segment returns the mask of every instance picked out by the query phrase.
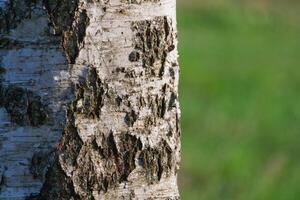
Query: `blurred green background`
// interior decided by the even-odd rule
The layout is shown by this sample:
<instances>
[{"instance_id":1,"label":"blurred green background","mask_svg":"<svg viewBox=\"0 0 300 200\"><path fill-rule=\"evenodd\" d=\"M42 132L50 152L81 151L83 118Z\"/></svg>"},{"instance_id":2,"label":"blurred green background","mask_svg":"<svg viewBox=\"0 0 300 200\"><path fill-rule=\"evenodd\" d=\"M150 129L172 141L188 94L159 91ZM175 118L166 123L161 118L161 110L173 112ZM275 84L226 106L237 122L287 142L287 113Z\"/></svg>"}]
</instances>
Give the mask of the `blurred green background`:
<instances>
[{"instance_id":1,"label":"blurred green background","mask_svg":"<svg viewBox=\"0 0 300 200\"><path fill-rule=\"evenodd\" d=\"M205 0L178 0L178 18L179 44L181 72L180 95L182 114L182 160L179 181L182 199L186 200L300 200L300 2L296 0Z\"/></svg>"}]
</instances>

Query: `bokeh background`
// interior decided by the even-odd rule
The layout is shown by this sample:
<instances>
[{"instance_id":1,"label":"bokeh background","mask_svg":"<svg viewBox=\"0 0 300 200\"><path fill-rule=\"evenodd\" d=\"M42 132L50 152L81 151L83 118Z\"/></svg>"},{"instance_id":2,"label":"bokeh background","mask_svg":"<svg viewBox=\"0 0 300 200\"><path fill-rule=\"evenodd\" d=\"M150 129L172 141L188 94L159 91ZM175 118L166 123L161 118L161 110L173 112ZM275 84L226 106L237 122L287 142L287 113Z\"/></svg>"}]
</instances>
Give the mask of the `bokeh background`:
<instances>
[{"instance_id":1,"label":"bokeh background","mask_svg":"<svg viewBox=\"0 0 300 200\"><path fill-rule=\"evenodd\" d=\"M178 0L178 19L180 62L181 68L180 95L182 114L182 160L179 180L182 200L300 200L300 0Z\"/></svg>"}]
</instances>

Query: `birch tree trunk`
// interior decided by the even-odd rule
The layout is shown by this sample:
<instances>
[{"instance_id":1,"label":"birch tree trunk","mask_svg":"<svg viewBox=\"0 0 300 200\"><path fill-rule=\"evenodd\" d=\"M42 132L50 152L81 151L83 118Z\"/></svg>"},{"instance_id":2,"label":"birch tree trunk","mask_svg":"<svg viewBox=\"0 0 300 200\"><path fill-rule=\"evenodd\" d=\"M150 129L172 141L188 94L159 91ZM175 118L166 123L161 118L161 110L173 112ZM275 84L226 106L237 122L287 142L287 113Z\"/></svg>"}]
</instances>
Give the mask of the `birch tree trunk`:
<instances>
[{"instance_id":1,"label":"birch tree trunk","mask_svg":"<svg viewBox=\"0 0 300 200\"><path fill-rule=\"evenodd\" d=\"M63 200L134 199L179 199L177 184L177 173L180 156L180 138L178 94L178 75L175 0L0 0L0 200Z\"/></svg>"}]
</instances>

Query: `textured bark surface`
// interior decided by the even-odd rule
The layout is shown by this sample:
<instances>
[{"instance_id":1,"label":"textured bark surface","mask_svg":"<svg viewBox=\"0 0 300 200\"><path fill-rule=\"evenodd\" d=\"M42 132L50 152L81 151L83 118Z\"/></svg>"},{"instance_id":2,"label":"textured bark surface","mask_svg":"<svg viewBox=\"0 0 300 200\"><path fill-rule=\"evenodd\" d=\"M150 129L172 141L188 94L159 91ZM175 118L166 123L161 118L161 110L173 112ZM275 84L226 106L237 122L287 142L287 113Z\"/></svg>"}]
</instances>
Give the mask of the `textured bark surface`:
<instances>
[{"instance_id":1,"label":"textured bark surface","mask_svg":"<svg viewBox=\"0 0 300 200\"><path fill-rule=\"evenodd\" d=\"M0 0L0 145L0 199L52 200L57 199L179 199L177 184L177 173L180 156L180 130L179 123L180 115L178 101L178 75L175 0Z\"/></svg>"}]
</instances>

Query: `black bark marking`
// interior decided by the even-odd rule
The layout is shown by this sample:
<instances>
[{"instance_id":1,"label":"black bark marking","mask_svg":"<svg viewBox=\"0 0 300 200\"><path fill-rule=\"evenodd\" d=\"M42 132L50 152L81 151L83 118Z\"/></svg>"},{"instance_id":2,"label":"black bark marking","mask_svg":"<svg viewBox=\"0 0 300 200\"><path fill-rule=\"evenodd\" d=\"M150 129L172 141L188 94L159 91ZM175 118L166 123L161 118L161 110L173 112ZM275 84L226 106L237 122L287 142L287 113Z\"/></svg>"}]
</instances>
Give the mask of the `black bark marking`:
<instances>
[{"instance_id":1,"label":"black bark marking","mask_svg":"<svg viewBox=\"0 0 300 200\"><path fill-rule=\"evenodd\" d=\"M129 57L129 61L134 62L138 61L140 58L140 56L139 52L135 51L134 51L130 53Z\"/></svg>"},{"instance_id":2,"label":"black bark marking","mask_svg":"<svg viewBox=\"0 0 300 200\"><path fill-rule=\"evenodd\" d=\"M45 106L42 104L41 99L39 96L35 96L31 98L33 99L29 101L28 104L27 112L30 123L33 126L38 126L44 124L47 118L47 111L45 110Z\"/></svg>"},{"instance_id":3,"label":"black bark marking","mask_svg":"<svg viewBox=\"0 0 300 200\"><path fill-rule=\"evenodd\" d=\"M21 23L22 20L26 19L31 18L31 14L33 10L39 1L37 0L8 0L5 4L4 8L0 8L0 33L8 33L11 29L16 28L19 23Z\"/></svg>"},{"instance_id":4,"label":"black bark marking","mask_svg":"<svg viewBox=\"0 0 300 200\"><path fill-rule=\"evenodd\" d=\"M11 121L21 126L27 125L34 126L39 126L45 124L48 118L48 113L47 106L41 102L41 97L35 94L31 91L20 87L15 86L3 87L0 82L0 106L3 106L10 115Z\"/></svg>"},{"instance_id":5,"label":"black bark marking","mask_svg":"<svg viewBox=\"0 0 300 200\"><path fill-rule=\"evenodd\" d=\"M149 183L152 184L161 180L163 174L167 174L165 175L168 176L168 173L172 170L174 166L174 162L172 150L170 146L168 145L166 141L162 141L158 147L153 149L154 148L147 147L146 149L142 150L140 155L139 158L139 164L144 168L146 173L146 177Z\"/></svg>"},{"instance_id":6,"label":"black bark marking","mask_svg":"<svg viewBox=\"0 0 300 200\"><path fill-rule=\"evenodd\" d=\"M180 137L181 134L180 129L181 131L180 126L180 117L178 113L176 113L176 134L177 132Z\"/></svg>"},{"instance_id":7,"label":"black bark marking","mask_svg":"<svg viewBox=\"0 0 300 200\"><path fill-rule=\"evenodd\" d=\"M169 73L173 80L175 79L175 72L173 68L169 68Z\"/></svg>"},{"instance_id":8,"label":"black bark marking","mask_svg":"<svg viewBox=\"0 0 300 200\"><path fill-rule=\"evenodd\" d=\"M136 33L135 44L135 50L129 55L129 61L136 61L136 56L132 53L135 52L139 52L139 56L142 60L143 66L145 69L146 75L151 76L156 76L160 77L164 76L165 72L165 65L167 56L169 52L175 49L173 32L171 22L167 17L157 17L153 20L149 20L134 22L132 24L132 30Z\"/></svg>"},{"instance_id":9,"label":"black bark marking","mask_svg":"<svg viewBox=\"0 0 300 200\"><path fill-rule=\"evenodd\" d=\"M59 148L59 152L61 152L64 154L63 158L65 163L66 163L70 166L76 166L76 160L83 145L83 143L78 133L77 127L75 125L74 109L70 108L68 111L67 118L67 124L63 133Z\"/></svg>"},{"instance_id":10,"label":"black bark marking","mask_svg":"<svg viewBox=\"0 0 300 200\"><path fill-rule=\"evenodd\" d=\"M102 101L102 94L104 91L99 88L101 82L96 73L96 69L90 69L88 75L87 80L85 83L74 86L76 99L74 101L70 106L67 113L67 121L58 149L57 155L55 160L51 167L49 167L46 177L46 180L41 190L39 195L27 197L31 200L35 199L42 200L61 199L65 200L73 199L75 200L83 198L80 195L75 193L74 184L74 180L73 180L67 176L62 168L62 163L67 166L79 169L79 170L91 170L86 166L78 166L77 160L79 157L81 152L87 146L83 142L78 134L77 128L75 125L75 114L82 113L94 117L98 117L100 114L100 105ZM87 26L89 22L89 19L85 10L78 10L78 0L44 0L43 2L48 14L50 22L54 29L56 35L61 36L61 44L68 60L69 64L74 64L84 40ZM82 107L78 107L78 103L82 99L84 106ZM90 193L83 199L93 199ZM83 179L83 185L88 177L83 177L77 176ZM93 187L87 186L90 191ZM90 160L87 164L92 165ZM91 107L85 104L93 105Z\"/></svg>"},{"instance_id":11,"label":"black bark marking","mask_svg":"<svg viewBox=\"0 0 300 200\"><path fill-rule=\"evenodd\" d=\"M16 123L19 125L25 125L29 123L27 116L27 112L28 102L29 101L27 93L23 88L17 87L10 87L5 90L4 95L4 100L3 104L5 108L10 115L11 119L11 121Z\"/></svg>"},{"instance_id":12,"label":"black bark marking","mask_svg":"<svg viewBox=\"0 0 300 200\"><path fill-rule=\"evenodd\" d=\"M0 193L1 191L2 186L5 184L5 178L4 174L6 169L5 170L5 166L2 166L0 163Z\"/></svg>"},{"instance_id":13,"label":"black bark marking","mask_svg":"<svg viewBox=\"0 0 300 200\"><path fill-rule=\"evenodd\" d=\"M47 152L37 152L33 155L30 166L30 171L34 178L38 178L42 179L43 178L46 171L49 163L50 161L50 157L51 155Z\"/></svg>"},{"instance_id":14,"label":"black bark marking","mask_svg":"<svg viewBox=\"0 0 300 200\"><path fill-rule=\"evenodd\" d=\"M107 133L98 133L86 141L81 141L75 122L75 116L80 114L87 118L99 119L101 115L101 109L105 101L109 104L127 106L132 109L125 115L125 121L129 127L133 126L138 118L138 113L133 109L128 98L108 94L108 85L100 79L95 68L90 66L86 80L74 86L75 99L68 110L67 121L58 150L56 159L49 169L46 175L46 180L39 195L29 197L28 199L48 200L55 199L81 199L94 200L93 191L101 191L106 192L110 189L117 187L119 183L127 181L129 176L136 167L136 157L140 162L141 166L145 169L145 176L150 184L160 180L164 176L168 176L174 166L172 150L165 140L156 147L144 147L140 139L128 132L124 133L115 133L111 131ZM166 17L158 17L151 21L133 22L133 29L136 33L137 37L134 55L128 55L131 62L142 61L145 72L139 75L155 76L161 77L165 75L165 65L168 52L174 48L171 21ZM78 0L45 0L50 20L56 34L62 36L62 45L70 64L74 64L81 47L84 45L85 30L88 23L88 18L85 10L78 10ZM153 116L150 123L149 128L155 124L158 116L163 118L168 106L166 87L161 94L150 96L151 101L140 101L145 106L153 107ZM65 173L66 168L72 169L72 178L68 177ZM134 78L138 75L132 72L126 72L126 76ZM100 162L104 168L100 173L96 168ZM125 72L125 68L119 68L115 72ZM130 3L140 2L134 0ZM99 2L92 0L88 2Z\"/></svg>"},{"instance_id":15,"label":"black bark marking","mask_svg":"<svg viewBox=\"0 0 300 200\"><path fill-rule=\"evenodd\" d=\"M6 69L2 67L0 67L0 75L6 72Z\"/></svg>"},{"instance_id":16,"label":"black bark marking","mask_svg":"<svg viewBox=\"0 0 300 200\"><path fill-rule=\"evenodd\" d=\"M115 98L117 99L115 99L118 107L120 107L123 100L122 99L119 95L118 97Z\"/></svg>"},{"instance_id":17,"label":"black bark marking","mask_svg":"<svg viewBox=\"0 0 300 200\"><path fill-rule=\"evenodd\" d=\"M172 110L172 108L176 107L176 103L178 98L176 94L177 93L172 92L170 98L168 107L168 111Z\"/></svg>"},{"instance_id":18,"label":"black bark marking","mask_svg":"<svg viewBox=\"0 0 300 200\"><path fill-rule=\"evenodd\" d=\"M109 156L113 156L117 157L118 155L118 151L115 139L114 138L113 132L111 132L108 137L107 140L107 146L110 151L109 152L108 156L111 157Z\"/></svg>"},{"instance_id":19,"label":"black bark marking","mask_svg":"<svg viewBox=\"0 0 300 200\"><path fill-rule=\"evenodd\" d=\"M99 118L101 113L101 109L104 103L104 99L106 94L107 87L106 84L102 83L102 82L97 73L96 68L92 67L90 67L88 71L87 80L83 83L77 85L75 93L76 93L76 101L82 101L82 106L77 106L76 108L77 112L83 114L87 117L92 118Z\"/></svg>"},{"instance_id":20,"label":"black bark marking","mask_svg":"<svg viewBox=\"0 0 300 200\"><path fill-rule=\"evenodd\" d=\"M76 171L74 183L79 186L81 192L80 197L83 199L92 199L92 192L96 190L99 191L107 192L108 189L116 187L120 183L126 181L131 172L136 168L135 159L138 152L142 150L142 144L140 140L135 136L125 133L121 135L118 141L116 140L113 132L110 132L107 137L105 134L100 134L98 137L102 138L102 142L97 144L97 138L93 138L82 146L82 148L76 159L78 163L76 167ZM98 160L100 162L105 163L104 168L100 174L96 170L95 165L92 160L92 158L95 153L99 155Z\"/></svg>"},{"instance_id":21,"label":"black bark marking","mask_svg":"<svg viewBox=\"0 0 300 200\"><path fill-rule=\"evenodd\" d=\"M164 118L164 116L166 112L166 101L164 96L163 98L159 100L158 96L157 98L158 111L157 115L161 118Z\"/></svg>"},{"instance_id":22,"label":"black bark marking","mask_svg":"<svg viewBox=\"0 0 300 200\"><path fill-rule=\"evenodd\" d=\"M82 109L77 108L78 101L82 101L88 93L89 95L96 99L98 92L100 91L98 86L102 84L94 68L91 68L88 74L86 83L75 89L76 97L68 111L67 124L60 143L58 151L58 155L60 155L60 160L56 160L53 166L49 168L49 174L54 177L47 176L46 181L39 195L29 198L49 199L67 199L72 197L75 199L93 199L93 190L107 192L108 189L116 187L120 183L126 181L131 172L136 168L135 159L142 148L142 143L137 137L126 133L117 136L112 131L108 133L100 133L84 143L78 134L77 128L75 124L75 115L82 114ZM68 178L63 172L60 165L72 167L74 170L72 179ZM97 155L97 162L105 163L103 172L96 171L96 166L94 160ZM71 191L75 191L72 185L78 185L80 192L77 194ZM136 119L135 113L132 111L132 118ZM111 97L114 101L116 97ZM103 94L101 93L101 98Z\"/></svg>"},{"instance_id":23,"label":"black bark marking","mask_svg":"<svg viewBox=\"0 0 300 200\"><path fill-rule=\"evenodd\" d=\"M161 1L159 0L121 0L122 2L130 4L140 4L148 2L151 2L156 3Z\"/></svg>"},{"instance_id":24,"label":"black bark marking","mask_svg":"<svg viewBox=\"0 0 300 200\"><path fill-rule=\"evenodd\" d=\"M135 136L134 136L127 133L121 137L121 141L123 141L120 146L121 146L120 151L121 151L121 155L123 162L123 166L122 168L120 182L127 181L127 179L129 175L136 167L135 163L135 159L137 152L141 150L143 146L141 141Z\"/></svg>"},{"instance_id":25,"label":"black bark marking","mask_svg":"<svg viewBox=\"0 0 300 200\"><path fill-rule=\"evenodd\" d=\"M127 112L124 119L126 124L130 127L132 127L138 118L138 117L137 113L133 110L131 110L128 114Z\"/></svg>"},{"instance_id":26,"label":"black bark marking","mask_svg":"<svg viewBox=\"0 0 300 200\"><path fill-rule=\"evenodd\" d=\"M62 161L69 166L77 167L77 159L81 150L84 144L78 134L77 127L75 126L74 109L75 101L68 110L67 117L67 123L64 131L62 137L61 141L58 148L58 151L54 157L53 161L46 174L46 179L40 192L40 194L36 195L32 195L26 199L29 200L48 200L57 199L68 200L70 199L79 200L81 199L79 195L75 193L73 182L65 173L61 167L61 162ZM60 155L61 161L60 162L58 155Z\"/></svg>"},{"instance_id":27,"label":"black bark marking","mask_svg":"<svg viewBox=\"0 0 300 200\"><path fill-rule=\"evenodd\" d=\"M68 60L70 64L75 64L75 61L79 53L79 51L83 43L86 31L86 28L89 22L89 19L87 15L86 10L82 10L79 14L80 15L76 18L75 25L71 27L68 31L64 32L62 40L62 44Z\"/></svg>"},{"instance_id":28,"label":"black bark marking","mask_svg":"<svg viewBox=\"0 0 300 200\"><path fill-rule=\"evenodd\" d=\"M44 0L44 4L48 14L51 23L55 31L55 34L62 36L62 46L68 60L70 64L74 64L76 59L83 44L86 32L86 28L89 23L89 19L87 15L86 10L77 10L78 6L78 0Z\"/></svg>"},{"instance_id":29,"label":"black bark marking","mask_svg":"<svg viewBox=\"0 0 300 200\"><path fill-rule=\"evenodd\" d=\"M57 35L61 35L66 31L70 30L74 20L76 9L77 9L79 0L43 0L44 5L48 13L48 16L51 23Z\"/></svg>"},{"instance_id":30,"label":"black bark marking","mask_svg":"<svg viewBox=\"0 0 300 200\"><path fill-rule=\"evenodd\" d=\"M64 172L59 164L58 158L56 158L56 161L52 167L48 169L46 176L46 180L41 190L40 194L36 195L32 195L26 198L26 200L54 200L52 199L68 200L72 199L75 200L79 200L81 199L77 193L75 192L73 184L71 180Z\"/></svg>"}]
</instances>

